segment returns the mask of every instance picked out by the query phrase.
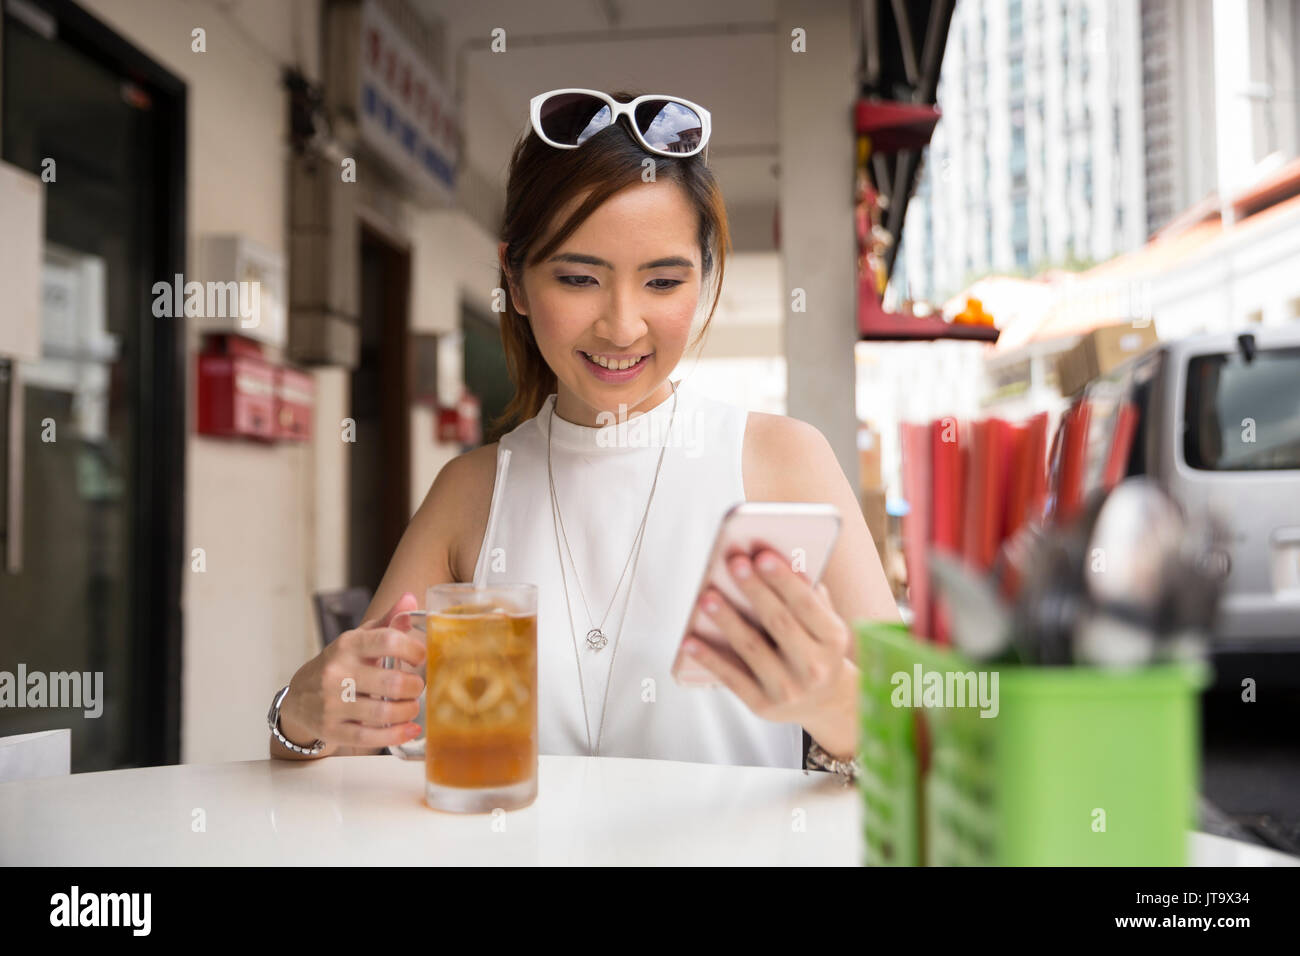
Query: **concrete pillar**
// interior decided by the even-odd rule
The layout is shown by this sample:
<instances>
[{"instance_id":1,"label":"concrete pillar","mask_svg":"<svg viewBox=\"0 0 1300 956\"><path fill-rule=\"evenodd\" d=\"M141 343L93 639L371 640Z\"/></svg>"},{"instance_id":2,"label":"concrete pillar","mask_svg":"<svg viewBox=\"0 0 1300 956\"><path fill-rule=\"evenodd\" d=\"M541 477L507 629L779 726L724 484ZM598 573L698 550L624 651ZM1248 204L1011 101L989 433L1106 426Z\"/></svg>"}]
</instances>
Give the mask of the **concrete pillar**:
<instances>
[{"instance_id":1,"label":"concrete pillar","mask_svg":"<svg viewBox=\"0 0 1300 956\"><path fill-rule=\"evenodd\" d=\"M785 350L788 362L788 414L817 426L826 435L854 489L858 484L855 396L855 242L853 224L854 142L851 111L855 100L855 51L850 0L778 0L776 14L778 98L780 247L785 308ZM792 31L803 30L806 52L792 52ZM793 292L802 289L806 311L793 311Z\"/></svg>"}]
</instances>

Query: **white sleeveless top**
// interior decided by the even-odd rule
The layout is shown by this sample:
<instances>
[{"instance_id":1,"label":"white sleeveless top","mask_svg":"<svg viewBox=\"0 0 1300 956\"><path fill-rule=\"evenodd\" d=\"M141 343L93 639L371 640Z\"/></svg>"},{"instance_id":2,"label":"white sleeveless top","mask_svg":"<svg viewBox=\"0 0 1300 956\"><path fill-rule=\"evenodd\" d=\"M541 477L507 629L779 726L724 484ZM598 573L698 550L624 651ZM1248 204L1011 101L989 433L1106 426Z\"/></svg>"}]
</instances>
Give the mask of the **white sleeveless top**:
<instances>
[{"instance_id":1,"label":"white sleeveless top","mask_svg":"<svg viewBox=\"0 0 1300 956\"><path fill-rule=\"evenodd\" d=\"M668 434L674 399L670 397L643 415L603 427L584 427L550 414L557 395L549 395L538 414L501 437L498 448L512 451L505 488L490 504L495 524L493 540L483 542L474 571L489 583L534 583L538 589L539 745L541 754L589 755L583 708L584 689L592 745L600 755L790 768L802 768L802 728L796 723L775 723L756 716L728 688L681 688L669 673L721 518L729 507L744 499L741 459L747 411L697 393L689 384L678 384L676 417ZM552 466L563 527L581 583L581 591L554 521L547 472L547 423L553 424ZM666 440L666 450L634 573L627 560L646 507L658 458ZM586 632L602 620L625 565L629 568L618 595L602 627L609 643L597 652L586 647ZM573 624L571 631L559 561L564 560ZM606 709L601 733L602 701Z\"/></svg>"}]
</instances>

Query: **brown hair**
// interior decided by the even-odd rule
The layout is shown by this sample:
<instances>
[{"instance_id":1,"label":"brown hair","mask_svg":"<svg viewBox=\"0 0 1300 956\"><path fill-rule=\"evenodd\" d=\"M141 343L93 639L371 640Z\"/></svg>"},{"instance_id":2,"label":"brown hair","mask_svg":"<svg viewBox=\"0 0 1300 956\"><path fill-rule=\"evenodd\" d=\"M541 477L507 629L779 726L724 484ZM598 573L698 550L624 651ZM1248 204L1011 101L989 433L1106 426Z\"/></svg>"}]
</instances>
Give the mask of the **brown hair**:
<instances>
[{"instance_id":1,"label":"brown hair","mask_svg":"<svg viewBox=\"0 0 1300 956\"><path fill-rule=\"evenodd\" d=\"M505 256L510 278L521 284L524 268L550 256L602 203L619 191L642 180L643 164L647 157L655 161L655 178L677 182L698 212L703 279L716 275L713 299L707 318L688 350L702 341L717 307L730 239L723 197L713 174L703 163L701 154L679 158L648 154L618 122L588 138L578 149L558 149L543 142L531 128L516 144L510 164L501 239L507 243ZM516 391L502 416L493 423L493 430L522 422L536 415L548 394L556 389L556 376L544 360L532 333L528 317L517 312L504 267L500 273L500 288L505 289L506 305L500 324L507 367ZM562 206L588 189L590 194L541 248L533 249ZM629 102L637 94L621 91L610 95L619 102Z\"/></svg>"}]
</instances>

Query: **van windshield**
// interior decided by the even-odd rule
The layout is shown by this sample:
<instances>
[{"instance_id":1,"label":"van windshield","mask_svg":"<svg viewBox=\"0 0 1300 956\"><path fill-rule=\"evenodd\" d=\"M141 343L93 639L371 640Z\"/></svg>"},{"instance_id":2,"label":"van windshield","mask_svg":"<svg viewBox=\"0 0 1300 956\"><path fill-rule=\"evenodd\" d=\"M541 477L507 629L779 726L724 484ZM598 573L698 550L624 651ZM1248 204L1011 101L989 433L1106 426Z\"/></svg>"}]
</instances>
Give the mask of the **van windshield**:
<instances>
[{"instance_id":1,"label":"van windshield","mask_svg":"<svg viewBox=\"0 0 1300 956\"><path fill-rule=\"evenodd\" d=\"M1190 468L1224 471L1300 469L1300 348L1261 349L1249 364L1239 353L1196 356L1189 361L1186 395L1184 457Z\"/></svg>"}]
</instances>

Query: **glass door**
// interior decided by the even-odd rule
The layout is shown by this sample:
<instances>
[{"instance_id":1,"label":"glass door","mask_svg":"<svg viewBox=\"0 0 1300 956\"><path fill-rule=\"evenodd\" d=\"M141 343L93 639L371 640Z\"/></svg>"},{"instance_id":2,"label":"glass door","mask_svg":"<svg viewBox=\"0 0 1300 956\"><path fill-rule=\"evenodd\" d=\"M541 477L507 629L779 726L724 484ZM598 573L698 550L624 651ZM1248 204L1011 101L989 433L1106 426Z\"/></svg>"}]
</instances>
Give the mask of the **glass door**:
<instances>
[{"instance_id":1,"label":"glass door","mask_svg":"<svg viewBox=\"0 0 1300 956\"><path fill-rule=\"evenodd\" d=\"M3 24L0 154L6 162L42 177L45 202L41 359L18 367L23 403L19 468L22 550L19 570L0 574L0 671L26 675L25 706L0 708L0 736L70 727L73 773L179 760L179 578L182 568L184 397L183 328L151 315L151 284L183 270L184 87L93 19L69 4L51 4L48 18L6 15ZM45 700L33 696L32 681L45 684Z\"/></svg>"}]
</instances>

